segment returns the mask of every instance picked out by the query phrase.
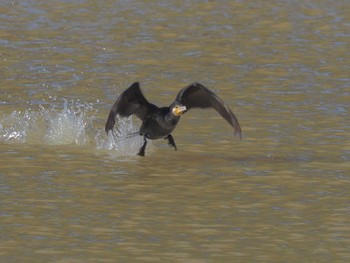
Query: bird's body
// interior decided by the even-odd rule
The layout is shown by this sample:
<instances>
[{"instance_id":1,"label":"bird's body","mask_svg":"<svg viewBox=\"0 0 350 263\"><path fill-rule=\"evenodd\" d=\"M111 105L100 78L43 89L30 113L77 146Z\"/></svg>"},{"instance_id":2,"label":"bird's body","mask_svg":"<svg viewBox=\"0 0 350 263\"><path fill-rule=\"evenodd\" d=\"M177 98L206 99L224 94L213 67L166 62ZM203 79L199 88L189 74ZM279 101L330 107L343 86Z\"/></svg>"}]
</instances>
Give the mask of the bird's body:
<instances>
[{"instance_id":1,"label":"bird's body","mask_svg":"<svg viewBox=\"0 0 350 263\"><path fill-rule=\"evenodd\" d=\"M165 107L159 108L155 106L153 111L144 120L140 129L140 135L144 135L148 139L154 140L157 139L161 139L170 134L174 129L179 121L179 117L172 117L169 111L169 107Z\"/></svg>"},{"instance_id":2,"label":"bird's body","mask_svg":"<svg viewBox=\"0 0 350 263\"><path fill-rule=\"evenodd\" d=\"M135 82L121 94L114 104L109 114L105 129L106 133L113 129L115 122L116 115L123 117L134 115L141 119L142 123L139 134L144 137L144 142L137 155L145 156L145 149L147 144L147 140L164 139L168 139L168 144L177 149L171 133L175 128L182 114L194 107L205 108L213 107L234 129L236 134L241 135L241 129L237 119L229 108L219 97L199 83L195 83L181 90L178 94L174 102L168 107L159 107L148 102L142 93L140 88L139 83Z\"/></svg>"}]
</instances>

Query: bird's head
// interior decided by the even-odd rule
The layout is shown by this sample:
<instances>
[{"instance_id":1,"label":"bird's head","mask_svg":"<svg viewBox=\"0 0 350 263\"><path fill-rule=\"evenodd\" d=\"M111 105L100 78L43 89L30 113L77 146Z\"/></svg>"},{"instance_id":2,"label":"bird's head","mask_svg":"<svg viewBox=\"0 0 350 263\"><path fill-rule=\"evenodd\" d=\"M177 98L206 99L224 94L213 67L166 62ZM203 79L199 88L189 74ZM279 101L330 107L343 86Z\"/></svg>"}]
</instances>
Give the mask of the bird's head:
<instances>
[{"instance_id":1,"label":"bird's head","mask_svg":"<svg viewBox=\"0 0 350 263\"><path fill-rule=\"evenodd\" d=\"M173 115L177 116L181 116L184 112L185 113L187 109L186 106L181 105L179 104L175 104L171 109Z\"/></svg>"}]
</instances>

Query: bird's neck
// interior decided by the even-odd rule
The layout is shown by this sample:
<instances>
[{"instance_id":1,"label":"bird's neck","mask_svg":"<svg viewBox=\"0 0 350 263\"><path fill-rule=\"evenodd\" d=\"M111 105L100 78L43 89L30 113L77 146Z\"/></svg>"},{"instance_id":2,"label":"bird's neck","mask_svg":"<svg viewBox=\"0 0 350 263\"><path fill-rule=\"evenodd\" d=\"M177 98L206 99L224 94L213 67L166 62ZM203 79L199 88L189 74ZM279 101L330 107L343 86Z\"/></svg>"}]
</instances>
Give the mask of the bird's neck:
<instances>
[{"instance_id":1,"label":"bird's neck","mask_svg":"<svg viewBox=\"0 0 350 263\"><path fill-rule=\"evenodd\" d=\"M170 124L174 125L179 121L180 117L181 116L177 116L173 114L170 112L166 114L165 117L165 121Z\"/></svg>"}]
</instances>

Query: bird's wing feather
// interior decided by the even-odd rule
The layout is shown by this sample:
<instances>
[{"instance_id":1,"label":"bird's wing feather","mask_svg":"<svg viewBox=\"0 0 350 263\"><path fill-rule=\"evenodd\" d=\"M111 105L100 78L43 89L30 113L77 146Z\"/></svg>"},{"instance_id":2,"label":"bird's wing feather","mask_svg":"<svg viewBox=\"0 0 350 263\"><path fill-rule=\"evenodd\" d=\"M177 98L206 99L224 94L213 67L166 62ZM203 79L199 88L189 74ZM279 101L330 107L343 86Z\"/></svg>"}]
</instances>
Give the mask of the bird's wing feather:
<instances>
[{"instance_id":1,"label":"bird's wing feather","mask_svg":"<svg viewBox=\"0 0 350 263\"><path fill-rule=\"evenodd\" d=\"M144 119L147 115L151 106L151 105L146 99L142 93L138 82L135 82L118 97L111 109L106 123L105 130L107 134L112 129L115 123L115 119L116 115L120 115L122 117L128 117L134 114L140 119Z\"/></svg>"},{"instance_id":2,"label":"bird's wing feather","mask_svg":"<svg viewBox=\"0 0 350 263\"><path fill-rule=\"evenodd\" d=\"M224 103L225 102L214 93L202 85L198 83L194 83L189 86L182 89L177 95L176 100L186 107L188 110L192 108L208 108L213 107L234 129L236 133L233 134L241 136L241 129L238 121L236 117L228 106Z\"/></svg>"}]
</instances>

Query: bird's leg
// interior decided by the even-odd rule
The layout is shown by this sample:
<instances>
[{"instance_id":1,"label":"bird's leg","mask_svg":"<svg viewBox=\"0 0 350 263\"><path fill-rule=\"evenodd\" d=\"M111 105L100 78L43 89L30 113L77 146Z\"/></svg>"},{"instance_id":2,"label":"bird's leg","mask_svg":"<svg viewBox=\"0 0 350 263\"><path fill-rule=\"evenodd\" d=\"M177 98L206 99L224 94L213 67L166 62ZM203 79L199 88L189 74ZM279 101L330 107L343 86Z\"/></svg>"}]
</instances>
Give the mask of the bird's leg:
<instances>
[{"instance_id":1,"label":"bird's leg","mask_svg":"<svg viewBox=\"0 0 350 263\"><path fill-rule=\"evenodd\" d=\"M144 135L144 140L143 144L140 149L138 153L139 156L145 156L145 149L147 144L147 140L145 136Z\"/></svg>"},{"instance_id":2,"label":"bird's leg","mask_svg":"<svg viewBox=\"0 0 350 263\"><path fill-rule=\"evenodd\" d=\"M171 134L170 134L166 137L164 138L168 140L168 145L172 146L176 149L174 150L177 150L177 148L175 144L174 140Z\"/></svg>"}]
</instances>

